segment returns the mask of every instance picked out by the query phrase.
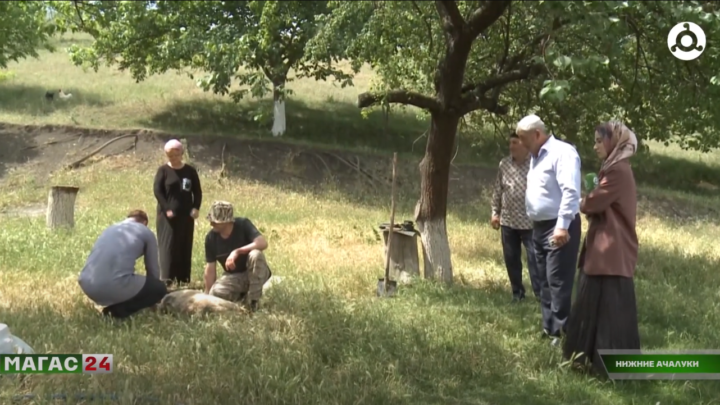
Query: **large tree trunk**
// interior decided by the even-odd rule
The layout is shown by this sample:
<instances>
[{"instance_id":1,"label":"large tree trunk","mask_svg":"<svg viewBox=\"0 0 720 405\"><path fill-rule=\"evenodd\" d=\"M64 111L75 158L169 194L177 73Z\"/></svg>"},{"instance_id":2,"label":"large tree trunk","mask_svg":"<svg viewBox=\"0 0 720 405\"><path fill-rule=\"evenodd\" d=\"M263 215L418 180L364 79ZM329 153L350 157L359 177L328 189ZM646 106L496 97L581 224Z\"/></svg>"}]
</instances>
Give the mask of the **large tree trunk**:
<instances>
[{"instance_id":1,"label":"large tree trunk","mask_svg":"<svg viewBox=\"0 0 720 405\"><path fill-rule=\"evenodd\" d=\"M282 136L286 130L286 121L285 104L284 100L281 96L280 88L285 84L283 83L273 83L273 126L271 131L274 137Z\"/></svg>"},{"instance_id":2,"label":"large tree trunk","mask_svg":"<svg viewBox=\"0 0 720 405\"><path fill-rule=\"evenodd\" d=\"M425 278L435 279L452 284L453 272L450 249L446 225L447 202L450 170L454 141L460 117L450 112L432 115L425 156L420 164L421 178L421 194L415 210L415 218L426 255L424 274Z\"/></svg>"}]
</instances>

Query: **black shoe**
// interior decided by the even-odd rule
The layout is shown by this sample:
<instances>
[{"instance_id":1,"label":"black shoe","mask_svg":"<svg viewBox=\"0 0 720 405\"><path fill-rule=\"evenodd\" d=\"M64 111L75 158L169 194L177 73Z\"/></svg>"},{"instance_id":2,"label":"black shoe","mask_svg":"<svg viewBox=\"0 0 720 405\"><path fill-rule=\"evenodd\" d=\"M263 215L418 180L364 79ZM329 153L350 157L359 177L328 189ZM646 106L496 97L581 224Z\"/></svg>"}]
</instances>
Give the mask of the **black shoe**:
<instances>
[{"instance_id":1,"label":"black shoe","mask_svg":"<svg viewBox=\"0 0 720 405\"><path fill-rule=\"evenodd\" d=\"M518 303L524 301L525 297L524 295L514 295L512 299L513 304L514 303Z\"/></svg>"}]
</instances>

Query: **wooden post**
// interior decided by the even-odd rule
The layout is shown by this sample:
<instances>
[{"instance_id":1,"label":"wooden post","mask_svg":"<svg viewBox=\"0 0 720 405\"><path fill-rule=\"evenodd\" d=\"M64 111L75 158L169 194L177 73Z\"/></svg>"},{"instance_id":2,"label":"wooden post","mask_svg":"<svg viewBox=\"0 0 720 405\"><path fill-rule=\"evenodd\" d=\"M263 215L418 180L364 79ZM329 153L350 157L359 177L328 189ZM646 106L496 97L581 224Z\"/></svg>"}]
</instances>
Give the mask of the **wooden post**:
<instances>
[{"instance_id":1,"label":"wooden post","mask_svg":"<svg viewBox=\"0 0 720 405\"><path fill-rule=\"evenodd\" d=\"M405 283L409 282L412 277L419 277L420 273L417 233L409 231L402 230L395 228L393 232L392 244L388 244L389 227L382 227L383 235L386 246L386 253L389 257L390 265L389 264L390 279Z\"/></svg>"},{"instance_id":2,"label":"wooden post","mask_svg":"<svg viewBox=\"0 0 720 405\"><path fill-rule=\"evenodd\" d=\"M49 192L46 216L46 223L48 228L53 229L61 227L74 227L74 211L76 198L79 188L71 186L53 186Z\"/></svg>"},{"instance_id":3,"label":"wooden post","mask_svg":"<svg viewBox=\"0 0 720 405\"><path fill-rule=\"evenodd\" d=\"M396 204L395 198L396 190L396 175L397 157L397 153L393 153L392 170L392 177L391 200L391 209L390 224L394 223ZM384 283L384 293L387 294L388 290L388 286L391 281L390 274L391 269L391 265L390 256L386 253L386 261ZM393 241L393 229L391 225L387 239L387 247L389 251L391 245Z\"/></svg>"}]
</instances>

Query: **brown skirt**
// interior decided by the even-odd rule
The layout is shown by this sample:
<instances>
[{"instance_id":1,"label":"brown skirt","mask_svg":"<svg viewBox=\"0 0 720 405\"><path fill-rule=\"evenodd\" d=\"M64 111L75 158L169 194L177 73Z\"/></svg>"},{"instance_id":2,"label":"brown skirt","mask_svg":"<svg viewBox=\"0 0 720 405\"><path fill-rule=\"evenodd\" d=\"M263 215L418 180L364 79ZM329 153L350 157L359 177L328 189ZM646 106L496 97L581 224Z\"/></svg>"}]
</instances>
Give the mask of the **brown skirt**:
<instances>
[{"instance_id":1,"label":"brown skirt","mask_svg":"<svg viewBox=\"0 0 720 405\"><path fill-rule=\"evenodd\" d=\"M563 356L566 361L576 355L575 362L579 366L589 363L591 373L607 377L607 373L597 350L608 349L640 350L640 342L634 282L632 278L613 276L588 276L581 270L579 274L577 295L569 317L566 337L563 347Z\"/></svg>"}]
</instances>

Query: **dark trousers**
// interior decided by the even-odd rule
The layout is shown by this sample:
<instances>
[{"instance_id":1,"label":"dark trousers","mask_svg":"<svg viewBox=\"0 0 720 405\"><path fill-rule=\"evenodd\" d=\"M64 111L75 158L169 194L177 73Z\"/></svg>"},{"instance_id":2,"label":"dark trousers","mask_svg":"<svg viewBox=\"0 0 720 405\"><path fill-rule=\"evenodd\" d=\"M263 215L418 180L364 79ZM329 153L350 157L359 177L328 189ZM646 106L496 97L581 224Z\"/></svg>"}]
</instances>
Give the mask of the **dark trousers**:
<instances>
[{"instance_id":1,"label":"dark trousers","mask_svg":"<svg viewBox=\"0 0 720 405\"><path fill-rule=\"evenodd\" d=\"M551 247L549 240L553 235L557 220L534 222L533 236L537 265L538 276L541 281L541 307L543 328L549 335L558 337L565 332L565 325L569 316L572 302L572 293L576 271L579 248L581 240L581 219L579 213L569 226L568 232L570 239L565 245L559 248Z\"/></svg>"},{"instance_id":2,"label":"dark trousers","mask_svg":"<svg viewBox=\"0 0 720 405\"><path fill-rule=\"evenodd\" d=\"M114 318L126 318L134 314L143 309L151 307L159 303L164 298L168 291L165 283L154 277L146 276L145 283L140 291L132 298L124 302L108 306L103 309L103 313Z\"/></svg>"},{"instance_id":3,"label":"dark trousers","mask_svg":"<svg viewBox=\"0 0 720 405\"><path fill-rule=\"evenodd\" d=\"M523 268L521 258L523 245L525 247L527 258L529 276L534 294L538 299L541 297L541 281L538 276L533 239L533 229L516 229L505 226L501 226L501 239L505 264L514 297L521 298L525 296L525 289L522 279L522 272Z\"/></svg>"},{"instance_id":4,"label":"dark trousers","mask_svg":"<svg viewBox=\"0 0 720 405\"><path fill-rule=\"evenodd\" d=\"M191 216L186 215L168 218L164 212L158 212L156 225L158 240L160 272L160 279L165 282L184 283L189 283L191 279L192 255L195 220Z\"/></svg>"}]
</instances>

